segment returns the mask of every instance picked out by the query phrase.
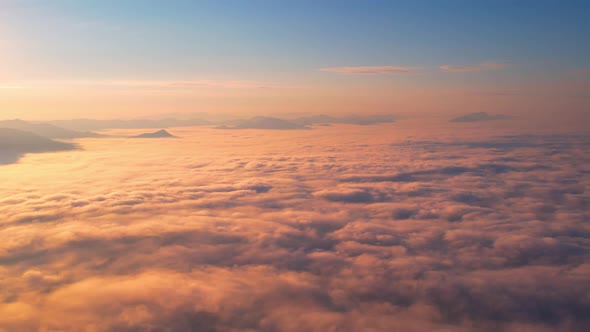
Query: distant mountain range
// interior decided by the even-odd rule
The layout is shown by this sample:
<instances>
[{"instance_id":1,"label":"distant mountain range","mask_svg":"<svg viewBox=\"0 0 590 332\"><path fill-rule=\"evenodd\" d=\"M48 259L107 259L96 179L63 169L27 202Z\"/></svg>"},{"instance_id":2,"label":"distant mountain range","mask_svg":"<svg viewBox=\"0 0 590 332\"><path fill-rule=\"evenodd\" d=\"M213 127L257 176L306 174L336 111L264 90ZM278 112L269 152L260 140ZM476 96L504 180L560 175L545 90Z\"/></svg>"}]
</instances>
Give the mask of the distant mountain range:
<instances>
[{"instance_id":1,"label":"distant mountain range","mask_svg":"<svg viewBox=\"0 0 590 332\"><path fill-rule=\"evenodd\" d=\"M259 116L248 119L243 119L228 121L216 128L223 129L275 129L279 130L294 129L309 129L309 126L316 125L343 124L368 125L383 123L391 123L397 119L391 115L365 115L367 116L354 115L343 117L336 117L320 114L322 115L300 117L293 119L284 119L272 117Z\"/></svg>"},{"instance_id":2,"label":"distant mountain range","mask_svg":"<svg viewBox=\"0 0 590 332\"><path fill-rule=\"evenodd\" d=\"M479 122L486 121L501 120L508 119L511 117L510 116L498 114L489 114L485 112L475 112L477 113L472 113L457 117L449 120L451 122Z\"/></svg>"},{"instance_id":3,"label":"distant mountain range","mask_svg":"<svg viewBox=\"0 0 590 332\"><path fill-rule=\"evenodd\" d=\"M108 137L108 136L90 132L81 132L62 128L46 123L36 123L19 120L8 120L4 121L0 121L0 164L7 164L16 162L23 154L72 150L77 148L75 144L52 140L55 139L70 139L90 137ZM136 136L132 138L172 138L176 137L165 130L161 130L151 133L146 133Z\"/></svg>"},{"instance_id":4,"label":"distant mountain range","mask_svg":"<svg viewBox=\"0 0 590 332\"><path fill-rule=\"evenodd\" d=\"M189 126L197 126L212 125L211 122L201 119L185 119L168 118L159 120L147 119L135 119L123 120L119 119L109 120L81 119L65 120L51 121L50 124L72 130L93 131L109 129L131 129L154 128L182 127Z\"/></svg>"},{"instance_id":5,"label":"distant mountain range","mask_svg":"<svg viewBox=\"0 0 590 332\"><path fill-rule=\"evenodd\" d=\"M78 138L101 137L106 136L92 132L84 132L62 128L48 123L38 122L30 122L16 119L14 120L10 120L0 121L0 128L7 128L20 130L33 133L37 135L52 139L73 139Z\"/></svg>"},{"instance_id":6,"label":"distant mountain range","mask_svg":"<svg viewBox=\"0 0 590 332\"><path fill-rule=\"evenodd\" d=\"M392 115L353 115L342 117L335 117L327 115L321 114L322 115L300 117L293 120L293 122L303 125L331 124L338 123L346 124L365 125L369 125L381 123L391 123L396 121L396 117Z\"/></svg>"},{"instance_id":7,"label":"distant mountain range","mask_svg":"<svg viewBox=\"0 0 590 332\"><path fill-rule=\"evenodd\" d=\"M219 129L271 129L280 130L309 129L309 126L323 126L340 123L344 124L367 125L382 123L390 123L396 120L393 115L351 115L343 117L336 117L324 114L287 119L264 116L258 116L246 119L231 119L226 115L209 115L205 113L197 113L193 114L174 114L180 118L153 118L101 120L87 119L60 120L56 121L38 122L26 121L18 119L0 121L0 128L7 128L25 131L50 139L68 139L110 137L93 131L97 130L118 129L161 128L197 126L215 126ZM158 132L139 135L143 138L174 137L167 132ZM198 115L207 116L207 120L193 117Z\"/></svg>"},{"instance_id":8,"label":"distant mountain range","mask_svg":"<svg viewBox=\"0 0 590 332\"><path fill-rule=\"evenodd\" d=\"M242 119L238 120L230 121L223 125L216 127L219 129L268 129L283 130L302 129L306 129L305 125L298 124L294 122L282 119L270 117L259 116L248 119Z\"/></svg>"},{"instance_id":9,"label":"distant mountain range","mask_svg":"<svg viewBox=\"0 0 590 332\"><path fill-rule=\"evenodd\" d=\"M291 119L283 119L274 117L258 116L246 119L238 119L230 120L225 116L220 115L215 117L217 121L210 121L191 117L190 115L186 115L181 119L172 118L158 119L104 120L83 119L42 122L25 121L18 119L0 121L0 164L16 162L20 156L27 153L61 151L75 149L74 144L57 141L53 139L60 139L97 138L110 136L97 133L91 130L116 129L133 129L158 127L162 128L192 126L215 125L220 129L263 129L286 130L309 129L312 125L324 126L334 123L365 125L396 121L392 115L370 115L366 116L354 115L343 117L335 117L327 115L308 116ZM173 138L177 137L164 129L154 132L144 133L130 138Z\"/></svg>"}]
</instances>

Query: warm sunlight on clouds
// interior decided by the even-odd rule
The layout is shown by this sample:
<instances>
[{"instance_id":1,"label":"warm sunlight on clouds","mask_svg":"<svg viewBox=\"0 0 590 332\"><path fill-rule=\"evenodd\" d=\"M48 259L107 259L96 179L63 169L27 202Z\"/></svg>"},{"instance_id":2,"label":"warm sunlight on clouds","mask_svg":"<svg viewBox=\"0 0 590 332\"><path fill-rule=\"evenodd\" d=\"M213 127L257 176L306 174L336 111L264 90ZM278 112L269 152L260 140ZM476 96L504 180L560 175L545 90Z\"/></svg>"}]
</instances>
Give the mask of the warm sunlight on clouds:
<instances>
[{"instance_id":1,"label":"warm sunlight on clouds","mask_svg":"<svg viewBox=\"0 0 590 332\"><path fill-rule=\"evenodd\" d=\"M590 1L290 0L175 0L0 0L0 332L476 332L590 332L590 45L588 41Z\"/></svg>"},{"instance_id":2,"label":"warm sunlight on clouds","mask_svg":"<svg viewBox=\"0 0 590 332\"><path fill-rule=\"evenodd\" d=\"M580 331L589 326L587 287L589 280L587 225L589 196L587 170L589 141L586 136L544 134L490 123L476 125L417 121L373 126L336 125L308 130L277 131L170 128L179 139L90 138L77 140L80 150L27 155L17 163L0 166L0 238L0 328L9 331L125 331L169 329L177 331L389 331L392 326L409 331L453 330L552 331ZM112 132L134 136L141 130Z\"/></svg>"}]
</instances>

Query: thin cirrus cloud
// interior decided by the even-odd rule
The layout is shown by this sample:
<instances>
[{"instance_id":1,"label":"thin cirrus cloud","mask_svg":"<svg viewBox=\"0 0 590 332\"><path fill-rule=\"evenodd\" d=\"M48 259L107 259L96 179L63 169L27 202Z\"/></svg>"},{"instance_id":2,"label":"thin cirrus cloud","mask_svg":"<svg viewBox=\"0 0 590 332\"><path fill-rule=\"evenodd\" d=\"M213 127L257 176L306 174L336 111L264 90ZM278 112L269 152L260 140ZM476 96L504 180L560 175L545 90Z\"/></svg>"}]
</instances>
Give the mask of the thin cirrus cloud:
<instances>
[{"instance_id":1,"label":"thin cirrus cloud","mask_svg":"<svg viewBox=\"0 0 590 332\"><path fill-rule=\"evenodd\" d=\"M355 75L359 74L360 75L414 75L418 74L419 67L399 66L351 66L347 67L334 67L320 68L319 70L323 72L327 72L340 74Z\"/></svg>"},{"instance_id":2,"label":"thin cirrus cloud","mask_svg":"<svg viewBox=\"0 0 590 332\"><path fill-rule=\"evenodd\" d=\"M395 75L399 76L406 75L417 75L422 68L423 67L399 66L350 66L348 67L332 67L320 68L319 70L323 72L327 72L339 74L352 75ZM438 67L441 71L451 73L478 72L498 70L506 68L508 64L491 61L485 61L487 62L482 62L477 65L457 66L459 65L442 65Z\"/></svg>"},{"instance_id":3,"label":"thin cirrus cloud","mask_svg":"<svg viewBox=\"0 0 590 332\"><path fill-rule=\"evenodd\" d=\"M478 72L496 70L505 69L508 65L504 63L500 63L492 61L482 62L477 65L466 66L448 65L443 65L438 68L443 72L452 73Z\"/></svg>"}]
</instances>

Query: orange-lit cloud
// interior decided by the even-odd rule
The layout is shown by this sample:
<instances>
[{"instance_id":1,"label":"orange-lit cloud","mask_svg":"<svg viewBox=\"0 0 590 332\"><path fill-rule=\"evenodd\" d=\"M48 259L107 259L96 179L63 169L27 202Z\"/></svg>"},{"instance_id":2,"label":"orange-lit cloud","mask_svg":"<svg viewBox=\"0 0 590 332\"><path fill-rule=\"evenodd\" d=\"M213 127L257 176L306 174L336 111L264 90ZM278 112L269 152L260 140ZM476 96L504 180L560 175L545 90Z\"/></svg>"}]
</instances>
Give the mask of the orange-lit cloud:
<instances>
[{"instance_id":1,"label":"orange-lit cloud","mask_svg":"<svg viewBox=\"0 0 590 332\"><path fill-rule=\"evenodd\" d=\"M439 69L444 72L453 73L476 72L489 71L494 70L498 70L506 68L508 64L489 61L491 62L482 62L478 65L474 66L466 66L446 65L440 66Z\"/></svg>"},{"instance_id":2,"label":"orange-lit cloud","mask_svg":"<svg viewBox=\"0 0 590 332\"><path fill-rule=\"evenodd\" d=\"M208 128L176 128L171 130L181 140L79 139L81 150L25 156L19 163L0 166L0 297L0 329L10 331L58 330L63 331L201 330L236 331L388 331L393 325L408 331L472 331L474 326L488 330L518 331L587 330L589 301L581 296L590 281L587 235L588 178L580 165L589 164L588 137L577 135L526 135L533 133L471 124L448 124L438 128L419 121L409 125L401 123L373 126L337 125L302 131L217 130Z\"/></svg>"},{"instance_id":3,"label":"orange-lit cloud","mask_svg":"<svg viewBox=\"0 0 590 332\"><path fill-rule=\"evenodd\" d=\"M323 68L319 69L320 71L341 74L353 75L357 74L364 75L415 75L418 73L419 67L397 66L353 66L351 67L333 67Z\"/></svg>"}]
</instances>

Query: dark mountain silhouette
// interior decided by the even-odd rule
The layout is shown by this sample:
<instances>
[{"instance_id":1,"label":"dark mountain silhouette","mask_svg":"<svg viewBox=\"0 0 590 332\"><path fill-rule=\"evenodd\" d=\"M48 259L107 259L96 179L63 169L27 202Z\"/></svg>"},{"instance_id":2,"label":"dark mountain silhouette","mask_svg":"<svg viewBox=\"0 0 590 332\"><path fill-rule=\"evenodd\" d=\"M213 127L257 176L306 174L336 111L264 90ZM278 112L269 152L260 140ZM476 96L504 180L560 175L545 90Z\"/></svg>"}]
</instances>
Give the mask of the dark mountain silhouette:
<instances>
[{"instance_id":1,"label":"dark mountain silhouette","mask_svg":"<svg viewBox=\"0 0 590 332\"><path fill-rule=\"evenodd\" d=\"M46 138L55 139L73 139L77 138L100 137L106 136L91 132L83 132L62 128L51 124L39 122L30 122L16 119L14 120L10 120L0 121L0 128L10 128L30 132Z\"/></svg>"},{"instance_id":2,"label":"dark mountain silhouette","mask_svg":"<svg viewBox=\"0 0 590 332\"><path fill-rule=\"evenodd\" d=\"M74 130L92 130L115 129L130 129L153 128L163 128L176 127L195 126L210 125L211 123L205 120L193 118L194 119L186 119L166 118L164 119L135 119L123 120L119 119L107 120L81 119L66 120L52 121L51 124Z\"/></svg>"},{"instance_id":3,"label":"dark mountain silhouette","mask_svg":"<svg viewBox=\"0 0 590 332\"><path fill-rule=\"evenodd\" d=\"M73 144L55 141L35 134L30 132L9 128L0 128L0 164L6 164L16 162L23 154L30 153L50 152L72 150L77 147Z\"/></svg>"},{"instance_id":4,"label":"dark mountain silhouette","mask_svg":"<svg viewBox=\"0 0 590 332\"><path fill-rule=\"evenodd\" d=\"M477 113L472 113L451 119L450 122L478 122L487 121L500 120L509 119L510 117L506 115L496 114L489 114L485 112L475 112Z\"/></svg>"},{"instance_id":5,"label":"dark mountain silhouette","mask_svg":"<svg viewBox=\"0 0 590 332\"><path fill-rule=\"evenodd\" d=\"M277 118L261 116L257 116L249 119L245 119L232 121L227 123L226 125L217 127L217 128L222 129L269 129L284 130L303 129L307 129L304 125L298 124L290 121Z\"/></svg>"},{"instance_id":6,"label":"dark mountain silhouette","mask_svg":"<svg viewBox=\"0 0 590 332\"><path fill-rule=\"evenodd\" d=\"M325 124L336 123L348 124L363 125L369 125L381 123L390 123L396 121L396 117L392 115L351 115L343 117L335 117L327 115L321 114L320 115L300 117L293 120L293 122L303 125Z\"/></svg>"},{"instance_id":7,"label":"dark mountain silhouette","mask_svg":"<svg viewBox=\"0 0 590 332\"><path fill-rule=\"evenodd\" d=\"M396 121L396 117L392 115L384 114L386 115L367 115L363 116L359 115L353 115L341 118L339 120L340 123L352 124L361 125L369 125L381 123L390 123Z\"/></svg>"},{"instance_id":8,"label":"dark mountain silhouette","mask_svg":"<svg viewBox=\"0 0 590 332\"><path fill-rule=\"evenodd\" d=\"M20 120L14 120L0 121L0 127L13 128L33 132L42 136L50 138L69 139L87 137L98 137L105 136L91 131L114 129L170 128L175 127L206 126L215 125L221 129L305 129L309 125L314 125L338 123L364 125L395 122L396 118L392 115L352 115L341 117L336 117L324 114L283 119L274 117L258 116L247 119L231 118L231 115L209 115L205 113L181 114L172 113L161 117L148 117L133 119L113 119L107 120L83 119L60 120L44 122L28 122Z\"/></svg>"},{"instance_id":9,"label":"dark mountain silhouette","mask_svg":"<svg viewBox=\"0 0 590 332\"><path fill-rule=\"evenodd\" d=\"M132 138L175 138L177 137L171 134L167 131L162 129L156 132L150 133L145 133L135 136L130 137Z\"/></svg>"},{"instance_id":10,"label":"dark mountain silhouette","mask_svg":"<svg viewBox=\"0 0 590 332\"><path fill-rule=\"evenodd\" d=\"M236 116L230 114L224 113L212 113L202 112L180 113L176 113L168 113L153 115L149 115L138 118L138 119L151 120L157 121L165 119L173 119L181 121L197 122L199 121L205 124L215 124L220 123L231 120L236 119Z\"/></svg>"},{"instance_id":11,"label":"dark mountain silhouette","mask_svg":"<svg viewBox=\"0 0 590 332\"><path fill-rule=\"evenodd\" d=\"M297 118L293 120L295 122L302 125L310 125L319 124L334 123L338 121L338 119L334 117L328 115L320 114L321 115L306 116Z\"/></svg>"}]
</instances>

